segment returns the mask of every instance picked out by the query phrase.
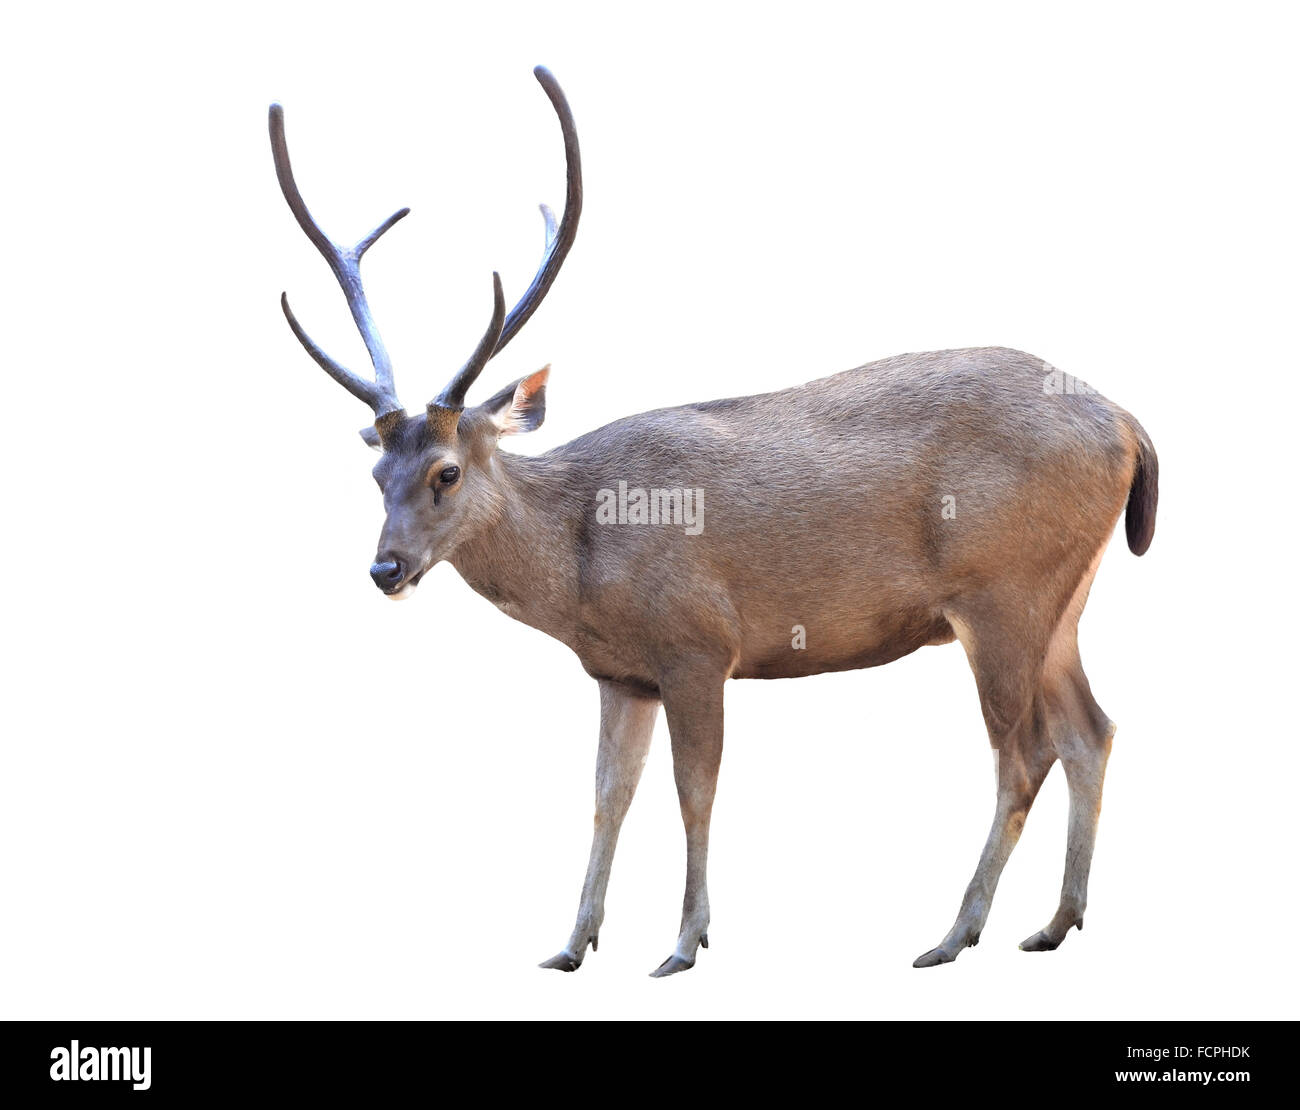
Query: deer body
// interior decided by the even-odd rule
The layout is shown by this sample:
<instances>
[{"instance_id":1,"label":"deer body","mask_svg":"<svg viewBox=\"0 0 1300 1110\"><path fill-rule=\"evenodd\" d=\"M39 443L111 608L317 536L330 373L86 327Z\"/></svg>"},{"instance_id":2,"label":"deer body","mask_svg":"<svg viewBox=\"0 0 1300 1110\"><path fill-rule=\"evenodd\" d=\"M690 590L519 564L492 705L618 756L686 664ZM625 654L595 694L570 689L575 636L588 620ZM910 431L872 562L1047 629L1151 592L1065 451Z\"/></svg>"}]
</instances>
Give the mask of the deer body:
<instances>
[{"instance_id":1,"label":"deer body","mask_svg":"<svg viewBox=\"0 0 1300 1110\"><path fill-rule=\"evenodd\" d=\"M601 687L595 834L576 924L565 948L542 966L574 971L597 940L618 830L634 793L660 705L667 716L687 845L686 890L679 941L657 977L692 967L710 922L706 878L709 821L722 750L724 684L728 678L784 678L884 664L927 645L960 640L970 661L999 773L994 824L952 930L916 966L946 963L979 938L1001 872L1051 763L1062 760L1071 792L1067 860L1058 912L1022 948L1051 950L1082 920L1104 770L1114 727L1092 697L1076 648L1077 623L1106 543L1126 503L1129 546L1141 555L1154 530L1158 463L1149 439L1131 415L1089 389L1052 390L1053 368L1024 353L993 347L898 356L783 391L655 411L619 420L534 459L497 450L500 438L541 424L548 368L521 379L479 406L465 407L465 389L536 307L571 243L582 192L572 120L551 75L537 72L564 124L570 188L562 225L547 214L547 252L534 285L507 319L497 278L492 323L471 360L424 413L409 417L392 394L391 372L362 295L355 262L397 216L349 253L332 246L311 220L293 183L277 108L272 109L272 136L282 188L300 221L335 269L376 363L376 382L356 378L319 351L284 308L296 335L325 369L376 409L375 427L362 434L384 451L375 471L388 513L371 576L389 597L407 596L434 563L448 559L470 585L510 615L566 643ZM699 527L612 520L597 507L613 488L698 491Z\"/></svg>"},{"instance_id":2,"label":"deer body","mask_svg":"<svg viewBox=\"0 0 1300 1110\"><path fill-rule=\"evenodd\" d=\"M926 644L954 638L944 613L993 577L1039 583L1055 576L1077 581L1107 537L1127 498L1139 444L1130 416L1098 395L1044 395L1042 361L1008 349L974 349L893 358L778 393L691 405L628 417L532 460L498 453L501 486L510 490L501 516L446 556L471 585L516 617L567 643L592 675L654 690L659 669L689 642L726 658L730 678L782 678L883 664ZM670 524L597 524L598 493L622 482L632 488L703 488L705 525L695 537ZM1068 551L1033 542L1042 532L1068 537ZM806 648L791 650L791 627L807 629ZM944 496L954 498L952 519L943 519Z\"/></svg>"}]
</instances>

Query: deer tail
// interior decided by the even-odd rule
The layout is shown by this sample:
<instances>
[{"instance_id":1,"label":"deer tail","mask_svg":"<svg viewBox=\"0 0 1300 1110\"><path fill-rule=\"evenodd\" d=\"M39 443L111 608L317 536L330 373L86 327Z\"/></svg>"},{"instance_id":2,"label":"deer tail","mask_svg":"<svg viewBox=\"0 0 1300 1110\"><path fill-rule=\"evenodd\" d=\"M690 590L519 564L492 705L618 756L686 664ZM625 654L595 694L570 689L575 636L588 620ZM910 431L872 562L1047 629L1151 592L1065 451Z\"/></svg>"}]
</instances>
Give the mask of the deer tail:
<instances>
[{"instance_id":1,"label":"deer tail","mask_svg":"<svg viewBox=\"0 0 1300 1110\"><path fill-rule=\"evenodd\" d=\"M1158 458L1151 440L1140 424L1129 415L1128 421L1138 441L1138 453L1126 507L1125 523L1128 546L1135 555L1141 556L1148 550L1154 534L1158 497Z\"/></svg>"}]
</instances>

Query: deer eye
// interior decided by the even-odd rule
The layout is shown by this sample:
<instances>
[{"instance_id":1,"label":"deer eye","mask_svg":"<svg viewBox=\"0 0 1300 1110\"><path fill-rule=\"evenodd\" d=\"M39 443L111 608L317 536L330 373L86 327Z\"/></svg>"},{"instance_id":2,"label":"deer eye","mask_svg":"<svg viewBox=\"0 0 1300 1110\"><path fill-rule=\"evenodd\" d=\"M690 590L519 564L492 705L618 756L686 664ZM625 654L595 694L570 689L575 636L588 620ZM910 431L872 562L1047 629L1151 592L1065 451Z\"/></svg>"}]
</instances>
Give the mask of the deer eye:
<instances>
[{"instance_id":1,"label":"deer eye","mask_svg":"<svg viewBox=\"0 0 1300 1110\"><path fill-rule=\"evenodd\" d=\"M448 466L441 471L439 475L440 482L444 485L451 485L455 483L460 475L460 468L456 466Z\"/></svg>"}]
</instances>

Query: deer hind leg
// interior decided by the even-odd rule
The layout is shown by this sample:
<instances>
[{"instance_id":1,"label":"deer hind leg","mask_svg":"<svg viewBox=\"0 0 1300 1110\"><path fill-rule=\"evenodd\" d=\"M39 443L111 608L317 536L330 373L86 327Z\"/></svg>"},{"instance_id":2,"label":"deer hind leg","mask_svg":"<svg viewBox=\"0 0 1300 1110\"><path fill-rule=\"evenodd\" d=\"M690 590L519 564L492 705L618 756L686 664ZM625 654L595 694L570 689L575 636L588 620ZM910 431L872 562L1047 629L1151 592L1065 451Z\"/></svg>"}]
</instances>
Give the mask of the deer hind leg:
<instances>
[{"instance_id":1,"label":"deer hind leg","mask_svg":"<svg viewBox=\"0 0 1300 1110\"><path fill-rule=\"evenodd\" d=\"M568 943L562 951L538 966L570 972L577 970L583 961L588 944L595 950L604 914L604 900L619 832L637 787L648 752L659 705L658 699L641 697L603 680L600 684L601 702L601 722L596 774L596 805L592 848L575 927Z\"/></svg>"},{"instance_id":2,"label":"deer hind leg","mask_svg":"<svg viewBox=\"0 0 1300 1110\"><path fill-rule=\"evenodd\" d=\"M995 758L997 789L995 816L974 875L967 888L956 921L940 944L915 960L913 967L929 967L953 961L964 948L978 944L1000 876L1019 837L1032 804L1056 756L1045 736L1045 707L1037 692L1046 636L1038 637L1032 628L1010 627L994 607L988 616L964 619L955 613L947 614L967 652L973 670Z\"/></svg>"},{"instance_id":3,"label":"deer hind leg","mask_svg":"<svg viewBox=\"0 0 1300 1110\"><path fill-rule=\"evenodd\" d=\"M664 683L661 690L670 732L675 776L686 837L687 855L686 878L681 927L674 953L651 974L653 978L667 976L694 967L698 946L708 947L707 930L710 918L707 884L707 860L710 819L721 758L723 735L723 686L725 674L706 669Z\"/></svg>"},{"instance_id":4,"label":"deer hind leg","mask_svg":"<svg viewBox=\"0 0 1300 1110\"><path fill-rule=\"evenodd\" d=\"M1082 928L1087 898L1087 887L1101 804L1103 781L1115 727L1094 700L1079 659L1075 634L1076 611L1072 622L1064 623L1053 640L1044 677L1043 694L1048 713L1048 731L1051 743L1064 768L1069 792L1069 820L1065 868L1059 907L1047 927L1025 940L1020 947L1027 951L1048 951L1056 949L1072 927Z\"/></svg>"}]
</instances>

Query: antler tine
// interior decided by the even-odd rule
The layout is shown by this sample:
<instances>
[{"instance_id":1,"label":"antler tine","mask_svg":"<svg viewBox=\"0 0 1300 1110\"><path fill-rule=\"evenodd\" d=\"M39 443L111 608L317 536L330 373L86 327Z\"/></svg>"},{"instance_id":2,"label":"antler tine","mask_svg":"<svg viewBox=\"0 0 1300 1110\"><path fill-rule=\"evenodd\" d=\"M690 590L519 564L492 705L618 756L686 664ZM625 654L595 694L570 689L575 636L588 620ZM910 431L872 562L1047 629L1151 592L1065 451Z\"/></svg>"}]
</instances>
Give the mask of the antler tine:
<instances>
[{"instance_id":1,"label":"antler tine","mask_svg":"<svg viewBox=\"0 0 1300 1110\"><path fill-rule=\"evenodd\" d=\"M560 121L564 140L567 170L565 207L559 227L555 227L554 215L546 205L540 206L546 225L546 245L542 261L531 284L507 317L494 353L499 353L519 331L536 310L546 295L574 241L582 205L582 184L580 154L575 122L566 98L556 79L546 67L540 65L533 70L535 76L550 100Z\"/></svg>"},{"instance_id":2,"label":"antler tine","mask_svg":"<svg viewBox=\"0 0 1300 1110\"><path fill-rule=\"evenodd\" d=\"M360 400L373 408L378 416L385 400L384 396L375 384L362 378L335 361L310 338L298 322L288 303L287 294L282 292L281 301L282 310L292 331L302 345L317 363L336 381Z\"/></svg>"},{"instance_id":3,"label":"antler tine","mask_svg":"<svg viewBox=\"0 0 1300 1110\"><path fill-rule=\"evenodd\" d=\"M555 241L557 233L557 222L553 211L546 203L541 203L538 207L544 219L545 231L545 240L544 255L549 253Z\"/></svg>"},{"instance_id":4,"label":"antler tine","mask_svg":"<svg viewBox=\"0 0 1300 1110\"><path fill-rule=\"evenodd\" d=\"M293 332L307 351L333 378L375 410L377 416L402 407L395 394L391 361L372 317L359 274L359 263L366 251L390 228L409 213L409 208L400 209L351 248L338 246L322 230L311 215L296 184L289 157L284 129L283 108L272 103L269 114L269 129L277 177L285 199L303 231L328 263L345 296L354 321L365 343L375 370L375 380L371 383L330 358L301 328L289 307L286 296L282 294L282 308Z\"/></svg>"},{"instance_id":5,"label":"antler tine","mask_svg":"<svg viewBox=\"0 0 1300 1110\"><path fill-rule=\"evenodd\" d=\"M447 386L430 405L444 408L463 409L467 391L498 348L505 317L505 307L503 291L499 273L493 272L494 308L490 324L472 355Z\"/></svg>"}]
</instances>

